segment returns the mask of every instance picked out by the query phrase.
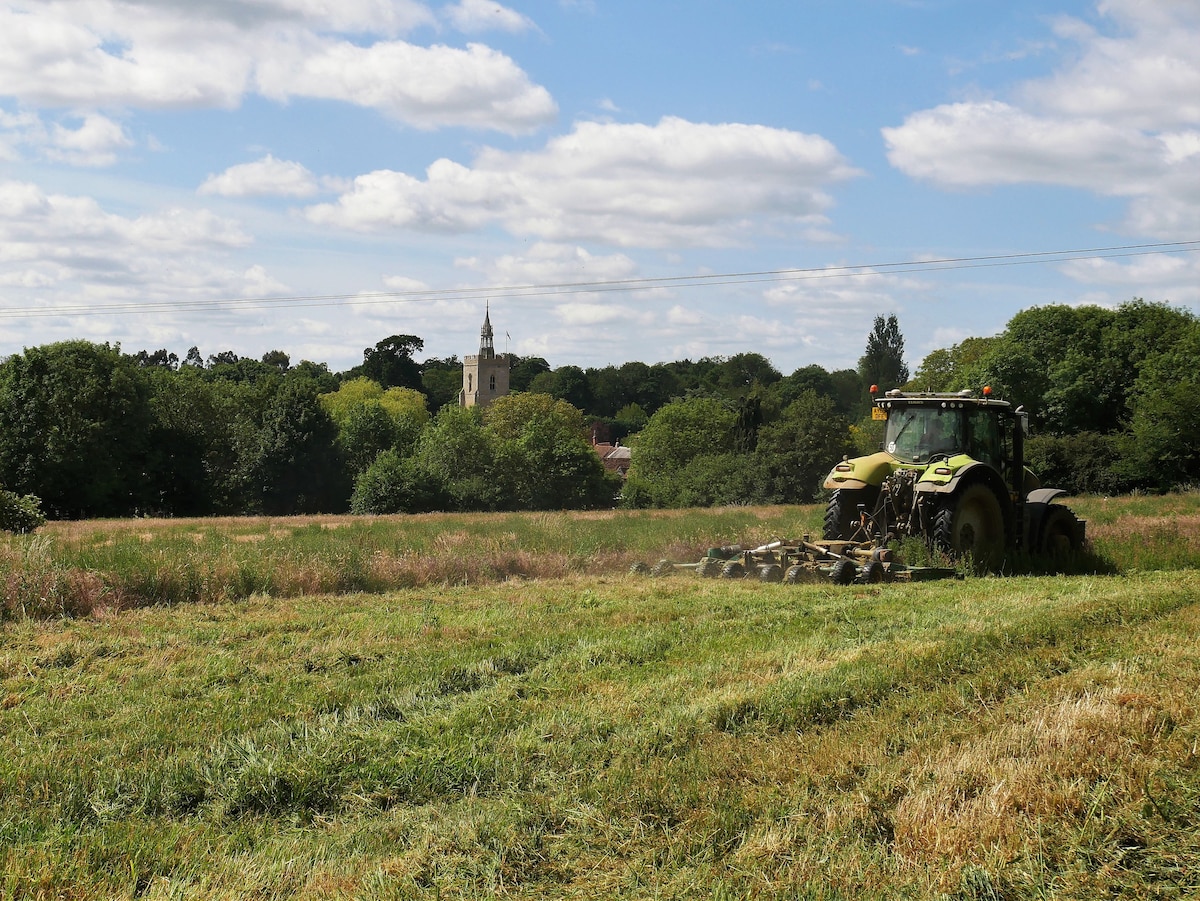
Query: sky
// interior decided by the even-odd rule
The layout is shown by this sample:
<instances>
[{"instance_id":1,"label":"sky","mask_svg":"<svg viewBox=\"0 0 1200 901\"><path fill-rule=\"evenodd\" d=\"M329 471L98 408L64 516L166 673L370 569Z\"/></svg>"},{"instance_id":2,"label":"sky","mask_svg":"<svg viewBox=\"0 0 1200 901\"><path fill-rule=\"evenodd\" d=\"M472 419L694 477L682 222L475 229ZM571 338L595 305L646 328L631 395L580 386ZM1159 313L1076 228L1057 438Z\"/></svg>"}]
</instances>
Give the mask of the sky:
<instances>
[{"instance_id":1,"label":"sky","mask_svg":"<svg viewBox=\"0 0 1200 901\"><path fill-rule=\"evenodd\" d=\"M418 359L475 353L486 307L501 350L584 367L760 353L785 374L814 363L833 370L856 366L876 316L897 315L912 370L929 351L1001 331L1018 310L1056 303L1114 306L1136 297L1200 309L1200 0L741 0L456 0L0 0L0 357L54 341L84 339L138 349L259 357L275 349L343 371L362 362L363 350L396 333L424 339Z\"/></svg>"}]
</instances>

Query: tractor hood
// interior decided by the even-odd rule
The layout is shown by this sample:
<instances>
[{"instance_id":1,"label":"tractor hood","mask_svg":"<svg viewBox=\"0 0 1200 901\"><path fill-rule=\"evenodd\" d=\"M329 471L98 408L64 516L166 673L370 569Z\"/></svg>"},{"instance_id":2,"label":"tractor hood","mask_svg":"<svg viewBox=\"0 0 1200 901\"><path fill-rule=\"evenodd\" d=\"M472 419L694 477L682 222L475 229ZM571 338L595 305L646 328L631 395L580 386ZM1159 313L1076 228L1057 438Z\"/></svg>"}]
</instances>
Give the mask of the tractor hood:
<instances>
[{"instance_id":1,"label":"tractor hood","mask_svg":"<svg viewBox=\"0 0 1200 901\"><path fill-rule=\"evenodd\" d=\"M822 486L827 489L878 487L894 472L900 469L906 469L922 472L918 482L939 485L947 485L961 469L976 462L968 454L960 454L930 463L915 464L903 462L887 452L881 451L872 455L844 460L833 468Z\"/></svg>"},{"instance_id":2,"label":"tractor hood","mask_svg":"<svg viewBox=\"0 0 1200 901\"><path fill-rule=\"evenodd\" d=\"M903 466L896 458L885 452L881 451L872 455L844 460L836 465L831 471L824 482L824 489L879 487L892 472Z\"/></svg>"}]
</instances>

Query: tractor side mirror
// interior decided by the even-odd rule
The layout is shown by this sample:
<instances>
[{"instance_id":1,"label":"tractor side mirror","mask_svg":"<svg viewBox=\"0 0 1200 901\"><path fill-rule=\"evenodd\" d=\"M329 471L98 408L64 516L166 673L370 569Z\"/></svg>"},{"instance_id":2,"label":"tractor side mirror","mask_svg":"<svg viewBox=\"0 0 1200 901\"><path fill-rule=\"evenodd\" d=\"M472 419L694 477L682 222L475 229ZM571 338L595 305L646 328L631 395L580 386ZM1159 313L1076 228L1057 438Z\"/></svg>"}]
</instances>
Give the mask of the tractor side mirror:
<instances>
[{"instance_id":1,"label":"tractor side mirror","mask_svg":"<svg viewBox=\"0 0 1200 901\"><path fill-rule=\"evenodd\" d=\"M1029 421L1028 412L1023 409L1023 407L1017 407L1016 413L1019 423L1022 435L1025 437L1029 437Z\"/></svg>"}]
</instances>

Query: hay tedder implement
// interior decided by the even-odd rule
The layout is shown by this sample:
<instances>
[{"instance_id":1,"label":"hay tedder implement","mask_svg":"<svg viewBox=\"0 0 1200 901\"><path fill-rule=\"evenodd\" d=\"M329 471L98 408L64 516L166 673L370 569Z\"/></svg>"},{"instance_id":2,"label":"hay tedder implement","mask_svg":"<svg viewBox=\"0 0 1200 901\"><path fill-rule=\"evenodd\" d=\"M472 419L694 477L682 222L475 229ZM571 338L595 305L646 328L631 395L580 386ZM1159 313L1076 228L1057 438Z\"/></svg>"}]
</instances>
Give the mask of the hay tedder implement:
<instances>
[{"instance_id":1,"label":"hay tedder implement","mask_svg":"<svg viewBox=\"0 0 1200 901\"><path fill-rule=\"evenodd\" d=\"M797 540L778 539L749 550L738 546L712 547L697 563L673 563L664 559L651 566L636 562L631 569L632 573L659 576L682 571L695 571L700 577L734 579L755 578L770 583L802 584L826 580L842 585L899 581L915 581L956 577L955 568L929 566L909 567L889 548L875 541L813 540L805 536Z\"/></svg>"}]
</instances>

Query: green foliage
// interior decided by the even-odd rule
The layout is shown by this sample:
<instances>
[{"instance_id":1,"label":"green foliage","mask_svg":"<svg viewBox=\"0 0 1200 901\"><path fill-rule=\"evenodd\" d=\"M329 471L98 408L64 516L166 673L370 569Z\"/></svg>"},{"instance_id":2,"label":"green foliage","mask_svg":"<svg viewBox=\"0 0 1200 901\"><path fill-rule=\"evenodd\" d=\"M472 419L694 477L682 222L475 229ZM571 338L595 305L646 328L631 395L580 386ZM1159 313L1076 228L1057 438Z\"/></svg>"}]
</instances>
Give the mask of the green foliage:
<instances>
[{"instance_id":1,"label":"green foliage","mask_svg":"<svg viewBox=\"0 0 1200 901\"><path fill-rule=\"evenodd\" d=\"M532 383L535 378L543 373L549 373L551 368L546 360L540 357L520 357L514 354L511 358L510 379L510 390L517 392L523 392L531 390ZM460 370L460 383L461 381L461 368Z\"/></svg>"},{"instance_id":2,"label":"green foliage","mask_svg":"<svg viewBox=\"0 0 1200 901\"><path fill-rule=\"evenodd\" d=\"M833 399L810 390L805 392L784 410L779 419L761 428L757 452L763 472L763 501L779 503L808 503L816 499L822 481L833 465L852 451L848 422L837 413Z\"/></svg>"},{"instance_id":3,"label":"green foliage","mask_svg":"<svg viewBox=\"0 0 1200 901\"><path fill-rule=\"evenodd\" d=\"M266 406L250 464L252 484L256 487L263 512L273 514L336 512L346 509L349 490L349 481L336 446L337 426L320 405L315 385L303 382L285 383Z\"/></svg>"},{"instance_id":4,"label":"green foliage","mask_svg":"<svg viewBox=\"0 0 1200 901\"><path fill-rule=\"evenodd\" d=\"M442 509L448 506L442 491L441 483L421 466L415 458L403 456L394 449L387 449L378 454L373 460L356 478L350 504L351 512L357 514L421 513Z\"/></svg>"},{"instance_id":5,"label":"green foliage","mask_svg":"<svg viewBox=\"0 0 1200 901\"><path fill-rule=\"evenodd\" d=\"M0 488L0 531L26 533L34 531L45 523L45 517L42 512L40 499L32 495L19 495Z\"/></svg>"},{"instance_id":6,"label":"green foliage","mask_svg":"<svg viewBox=\"0 0 1200 901\"><path fill-rule=\"evenodd\" d=\"M1194 325L1171 350L1146 361L1131 391L1132 416L1129 427L1130 452L1122 464L1126 477L1144 479L1155 487L1163 488L1200 482L1200 420L1195 414L1195 398L1200 385L1196 364L1200 350L1200 325Z\"/></svg>"},{"instance_id":7,"label":"green foliage","mask_svg":"<svg viewBox=\"0 0 1200 901\"><path fill-rule=\"evenodd\" d=\"M412 355L424 348L424 340L414 335L393 335L378 342L371 348L364 349L364 360L359 373L385 387L406 387L420 390L422 386L421 368Z\"/></svg>"},{"instance_id":8,"label":"green foliage","mask_svg":"<svg viewBox=\"0 0 1200 901\"><path fill-rule=\"evenodd\" d=\"M1025 442L1026 463L1045 486L1060 488L1072 495L1115 495L1150 486L1149 473L1142 473L1141 478L1123 474L1121 470L1127 443L1122 436L1092 432L1083 432L1065 436L1035 436Z\"/></svg>"},{"instance_id":9,"label":"green foliage","mask_svg":"<svg viewBox=\"0 0 1200 901\"><path fill-rule=\"evenodd\" d=\"M463 375L463 365L456 355L444 359L432 358L425 360L421 367L421 386L428 399L428 408L435 411L448 404L456 404L462 387Z\"/></svg>"},{"instance_id":10,"label":"green foliage","mask_svg":"<svg viewBox=\"0 0 1200 901\"><path fill-rule=\"evenodd\" d=\"M52 517L112 516L128 515L151 504L155 492L144 477L152 450L152 420L149 402L150 389L144 372L116 348L78 340L28 349L0 364L0 480L19 494L36 494Z\"/></svg>"},{"instance_id":11,"label":"green foliage","mask_svg":"<svg viewBox=\"0 0 1200 901\"><path fill-rule=\"evenodd\" d=\"M654 414L636 440L624 501L629 505L678 506L679 493L678 477L695 457L732 453L736 413L725 404L713 398L697 397L668 404Z\"/></svg>"},{"instance_id":12,"label":"green foliage","mask_svg":"<svg viewBox=\"0 0 1200 901\"><path fill-rule=\"evenodd\" d=\"M909 371L904 359L904 342L895 313L885 318L881 315L875 317L872 331L868 334L865 352L858 362L858 371L865 386L877 385L882 392L903 384L908 381Z\"/></svg>"}]
</instances>

